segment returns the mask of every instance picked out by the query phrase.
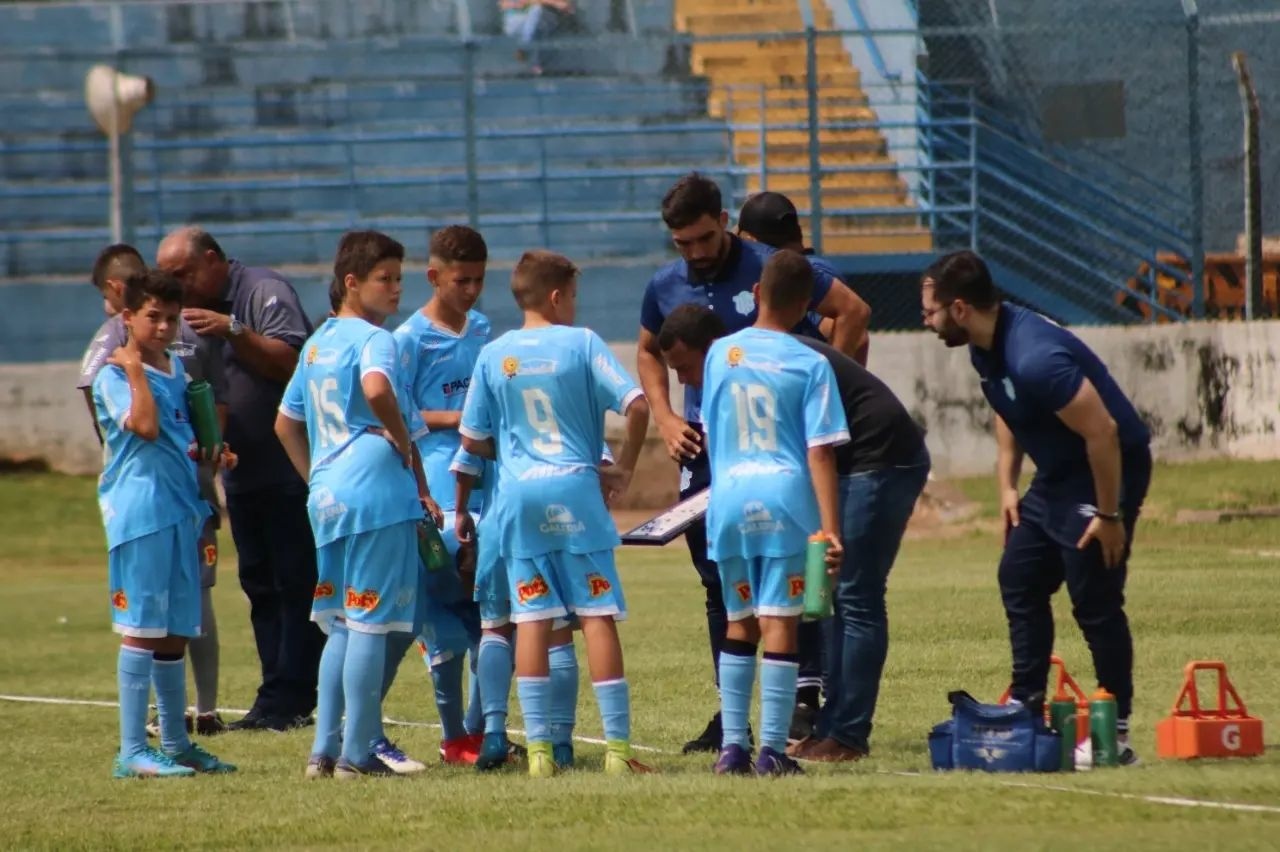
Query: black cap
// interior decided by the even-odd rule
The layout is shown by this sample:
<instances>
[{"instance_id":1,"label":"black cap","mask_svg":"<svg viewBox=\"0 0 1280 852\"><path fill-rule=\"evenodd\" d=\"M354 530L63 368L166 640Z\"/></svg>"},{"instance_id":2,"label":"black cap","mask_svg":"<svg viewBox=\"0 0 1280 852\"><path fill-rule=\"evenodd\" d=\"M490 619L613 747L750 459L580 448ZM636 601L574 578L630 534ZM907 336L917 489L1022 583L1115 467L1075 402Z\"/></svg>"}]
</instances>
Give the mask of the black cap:
<instances>
[{"instance_id":1,"label":"black cap","mask_svg":"<svg viewBox=\"0 0 1280 852\"><path fill-rule=\"evenodd\" d=\"M803 240L797 209L790 199L784 195L776 192L764 191L750 196L741 209L738 219L738 229L749 233L758 240L776 248Z\"/></svg>"}]
</instances>

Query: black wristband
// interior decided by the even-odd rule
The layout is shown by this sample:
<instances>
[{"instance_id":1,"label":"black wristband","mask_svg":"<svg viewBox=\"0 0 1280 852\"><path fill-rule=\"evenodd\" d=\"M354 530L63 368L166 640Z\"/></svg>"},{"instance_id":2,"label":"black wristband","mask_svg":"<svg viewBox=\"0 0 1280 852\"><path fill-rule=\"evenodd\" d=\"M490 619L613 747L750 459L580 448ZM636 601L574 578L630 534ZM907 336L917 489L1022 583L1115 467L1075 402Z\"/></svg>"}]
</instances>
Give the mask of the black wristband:
<instances>
[{"instance_id":1,"label":"black wristband","mask_svg":"<svg viewBox=\"0 0 1280 852\"><path fill-rule=\"evenodd\" d=\"M1095 517L1108 522L1119 522L1122 520L1122 516L1119 511L1112 513L1108 513L1097 510L1095 513Z\"/></svg>"}]
</instances>

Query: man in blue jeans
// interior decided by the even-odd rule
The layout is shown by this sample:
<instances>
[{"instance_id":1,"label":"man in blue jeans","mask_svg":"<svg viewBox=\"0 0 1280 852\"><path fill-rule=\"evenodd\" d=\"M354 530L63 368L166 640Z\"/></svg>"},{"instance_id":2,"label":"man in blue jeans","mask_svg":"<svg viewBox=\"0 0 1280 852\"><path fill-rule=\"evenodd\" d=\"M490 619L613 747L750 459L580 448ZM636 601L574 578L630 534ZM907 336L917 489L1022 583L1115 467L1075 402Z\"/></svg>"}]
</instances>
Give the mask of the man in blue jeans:
<instances>
[{"instance_id":1,"label":"man in blue jeans","mask_svg":"<svg viewBox=\"0 0 1280 852\"><path fill-rule=\"evenodd\" d=\"M826 357L832 366L852 440L836 449L837 471L840 475L842 528L845 556L835 590L835 614L826 624L826 700L819 713L814 735L787 749L794 757L831 762L857 760L866 755L880 680L888 645L885 597L887 578L910 516L927 479L930 463L922 432L901 403L884 384L849 357L823 342L799 335L797 339ZM682 383L699 389L707 348L726 332L717 315L709 309L688 303L674 309L665 319L657 339L664 358Z\"/></svg>"}]
</instances>

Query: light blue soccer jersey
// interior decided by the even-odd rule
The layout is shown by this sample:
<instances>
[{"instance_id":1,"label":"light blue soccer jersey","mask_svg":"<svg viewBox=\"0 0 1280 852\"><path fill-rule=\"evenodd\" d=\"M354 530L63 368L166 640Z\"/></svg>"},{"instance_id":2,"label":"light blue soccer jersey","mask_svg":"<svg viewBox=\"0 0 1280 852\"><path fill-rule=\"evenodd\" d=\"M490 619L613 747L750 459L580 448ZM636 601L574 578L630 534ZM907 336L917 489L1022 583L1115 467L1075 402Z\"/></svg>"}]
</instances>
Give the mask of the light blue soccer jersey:
<instances>
[{"instance_id":1,"label":"light blue soccer jersey","mask_svg":"<svg viewBox=\"0 0 1280 852\"><path fill-rule=\"evenodd\" d=\"M199 497L195 463L187 454L194 439L186 396L186 374L179 359L170 356L170 373L144 365L145 376L157 409L160 435L150 442L123 427L131 412L132 393L123 368L113 365L104 366L93 380L92 391L97 421L104 440L104 460L98 488L99 502L109 549L185 521L201 520L209 514L209 505Z\"/></svg>"},{"instance_id":2,"label":"light blue soccer jersey","mask_svg":"<svg viewBox=\"0 0 1280 852\"><path fill-rule=\"evenodd\" d=\"M390 333L359 318L329 318L303 346L298 365L286 389L279 409L286 417L306 422L311 461L308 507L317 547L351 534L370 531L423 516L413 472L407 468L389 441L376 431L383 426L369 406L361 385L361 378L374 372L385 374L397 392L405 422L409 422L410 403L400 377L395 341Z\"/></svg>"},{"instance_id":3,"label":"light blue soccer jersey","mask_svg":"<svg viewBox=\"0 0 1280 852\"><path fill-rule=\"evenodd\" d=\"M419 310L414 312L394 333L402 365L405 370L415 411L461 411L479 353L490 337L491 327L487 318L476 310L469 311L464 329L457 333L431 320ZM461 435L455 430L434 430L425 434L417 443L430 492L443 511L455 510L454 480L450 467L460 446ZM480 511L484 493L478 489L473 494L470 510Z\"/></svg>"},{"instance_id":4,"label":"light blue soccer jersey","mask_svg":"<svg viewBox=\"0 0 1280 852\"><path fill-rule=\"evenodd\" d=\"M738 557L787 557L805 550L807 538L822 527L807 461L807 448L848 442L848 426L828 360L784 333L749 328L716 341L708 351L704 372L703 409L711 473L711 496L707 516L709 558L716 560Z\"/></svg>"},{"instance_id":5,"label":"light blue soccer jersey","mask_svg":"<svg viewBox=\"0 0 1280 852\"><path fill-rule=\"evenodd\" d=\"M601 496L597 471L604 432L604 412L611 410L621 414L642 393L597 334L587 329L563 325L510 331L482 350L464 408L461 433L475 439L495 438L499 470L496 499L503 517L511 520L503 544L503 557L530 558L559 550L580 554L617 547L620 538Z\"/></svg>"}]
</instances>

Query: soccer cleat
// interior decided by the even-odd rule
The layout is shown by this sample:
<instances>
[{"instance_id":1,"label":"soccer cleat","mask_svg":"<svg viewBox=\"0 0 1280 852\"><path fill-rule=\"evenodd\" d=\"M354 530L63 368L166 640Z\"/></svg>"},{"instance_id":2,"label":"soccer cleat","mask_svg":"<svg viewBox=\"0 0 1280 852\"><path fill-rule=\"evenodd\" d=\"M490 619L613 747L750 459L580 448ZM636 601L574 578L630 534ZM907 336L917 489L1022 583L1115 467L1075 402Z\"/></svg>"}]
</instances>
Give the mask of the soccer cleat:
<instances>
[{"instance_id":1,"label":"soccer cleat","mask_svg":"<svg viewBox=\"0 0 1280 852\"><path fill-rule=\"evenodd\" d=\"M573 768L575 759L573 743L562 743L560 744L553 744L552 752L554 761L557 768L561 770Z\"/></svg>"},{"instance_id":2,"label":"soccer cleat","mask_svg":"<svg viewBox=\"0 0 1280 852\"><path fill-rule=\"evenodd\" d=\"M440 745L440 756L443 763L454 765L474 765L477 761L484 738L484 734L469 734L454 739L442 741Z\"/></svg>"},{"instance_id":3,"label":"soccer cleat","mask_svg":"<svg viewBox=\"0 0 1280 852\"><path fill-rule=\"evenodd\" d=\"M179 764L162 751L153 747L147 747L127 757L117 754L113 767L113 777L119 779L127 778L168 777L190 777L196 774L194 769Z\"/></svg>"},{"instance_id":4,"label":"soccer cleat","mask_svg":"<svg viewBox=\"0 0 1280 852\"><path fill-rule=\"evenodd\" d=\"M735 743L726 746L720 750L718 758L713 768L714 773L718 775L751 775L753 771L752 761L750 751Z\"/></svg>"},{"instance_id":5,"label":"soccer cleat","mask_svg":"<svg viewBox=\"0 0 1280 852\"><path fill-rule=\"evenodd\" d=\"M389 777L397 774L377 757L372 755L363 763L354 763L341 756L334 765L334 777L340 780L353 780L364 776L377 777Z\"/></svg>"},{"instance_id":6,"label":"soccer cleat","mask_svg":"<svg viewBox=\"0 0 1280 852\"><path fill-rule=\"evenodd\" d=\"M550 742L529 742L527 746L528 752L528 773L530 777L539 778L548 778L554 776L557 772L553 756L552 746Z\"/></svg>"},{"instance_id":7,"label":"soccer cleat","mask_svg":"<svg viewBox=\"0 0 1280 852\"><path fill-rule=\"evenodd\" d=\"M304 777L309 780L314 780L333 777L335 773L336 759L323 755L312 755L308 761L305 771Z\"/></svg>"},{"instance_id":8,"label":"soccer cleat","mask_svg":"<svg viewBox=\"0 0 1280 852\"><path fill-rule=\"evenodd\" d=\"M1127 767L1136 766L1141 762L1139 757L1131 746L1127 736L1117 737L1117 757L1118 765Z\"/></svg>"},{"instance_id":9,"label":"soccer cleat","mask_svg":"<svg viewBox=\"0 0 1280 852\"><path fill-rule=\"evenodd\" d=\"M813 736L817 712L813 707L803 703L797 703L794 709L787 740L789 747Z\"/></svg>"},{"instance_id":10,"label":"soccer cleat","mask_svg":"<svg viewBox=\"0 0 1280 852\"><path fill-rule=\"evenodd\" d=\"M419 773L426 770L425 764L412 758L407 755L386 737L382 737L373 744L373 754L394 772L400 775L407 775Z\"/></svg>"},{"instance_id":11,"label":"soccer cleat","mask_svg":"<svg viewBox=\"0 0 1280 852\"><path fill-rule=\"evenodd\" d=\"M188 732L200 736L213 736L226 732L229 728L218 712L198 714L194 720L194 733L188 721Z\"/></svg>"},{"instance_id":12,"label":"soccer cleat","mask_svg":"<svg viewBox=\"0 0 1280 852\"><path fill-rule=\"evenodd\" d=\"M629 745L624 744L616 745L611 743L607 747L604 763L604 773L611 775L649 774L656 773L655 769L642 763L633 756Z\"/></svg>"},{"instance_id":13,"label":"soccer cleat","mask_svg":"<svg viewBox=\"0 0 1280 852\"><path fill-rule=\"evenodd\" d=\"M754 766L756 774L760 776L779 776L804 774L799 764L793 759L766 746L761 749Z\"/></svg>"},{"instance_id":14,"label":"soccer cleat","mask_svg":"<svg viewBox=\"0 0 1280 852\"><path fill-rule=\"evenodd\" d=\"M682 754L687 754L718 751L722 740L722 732L721 715L718 711L707 724L702 733L693 739L685 743L682 749Z\"/></svg>"},{"instance_id":15,"label":"soccer cleat","mask_svg":"<svg viewBox=\"0 0 1280 852\"><path fill-rule=\"evenodd\" d=\"M206 774L223 774L235 772L238 768L232 764L224 762L192 741L184 751L168 755L174 762L190 768L199 773Z\"/></svg>"},{"instance_id":16,"label":"soccer cleat","mask_svg":"<svg viewBox=\"0 0 1280 852\"><path fill-rule=\"evenodd\" d=\"M309 715L273 715L262 717L256 727L260 730L266 730L278 733L283 733L310 726L314 724L314 718Z\"/></svg>"},{"instance_id":17,"label":"soccer cleat","mask_svg":"<svg viewBox=\"0 0 1280 852\"><path fill-rule=\"evenodd\" d=\"M512 745L508 740L505 732L497 732L484 735L475 764L477 771L487 771L503 767L515 759L513 753Z\"/></svg>"},{"instance_id":18,"label":"soccer cleat","mask_svg":"<svg viewBox=\"0 0 1280 852\"><path fill-rule=\"evenodd\" d=\"M267 716L255 706L245 716L238 720L227 725L227 731L241 731L258 730L262 728Z\"/></svg>"}]
</instances>

